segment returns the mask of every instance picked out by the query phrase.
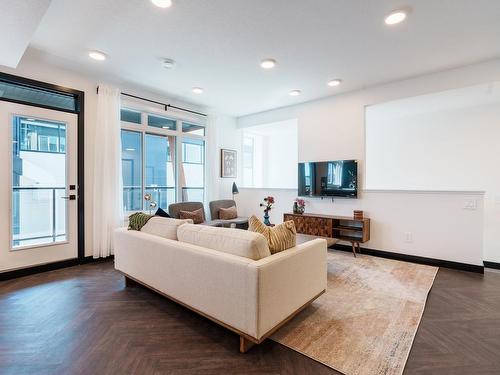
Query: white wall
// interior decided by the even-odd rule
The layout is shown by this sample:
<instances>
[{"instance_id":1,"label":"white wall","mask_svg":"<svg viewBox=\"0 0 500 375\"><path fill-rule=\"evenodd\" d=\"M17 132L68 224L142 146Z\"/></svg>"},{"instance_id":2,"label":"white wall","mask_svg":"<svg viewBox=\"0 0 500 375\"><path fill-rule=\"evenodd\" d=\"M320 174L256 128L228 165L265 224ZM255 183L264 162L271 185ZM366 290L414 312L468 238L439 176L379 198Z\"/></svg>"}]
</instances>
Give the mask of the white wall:
<instances>
[{"instance_id":1,"label":"white wall","mask_svg":"<svg viewBox=\"0 0 500 375\"><path fill-rule=\"evenodd\" d=\"M209 121L212 125L213 131L208 134L207 159L210 158L212 161L212 166L208 168L207 185L209 191L208 196L208 200L225 199L232 199L232 185L234 181L239 185L241 173L241 136L237 129L236 119L234 117L218 114L213 116L213 120ZM228 149L232 149L237 151L237 178L221 178L221 148Z\"/></svg>"},{"instance_id":2,"label":"white wall","mask_svg":"<svg viewBox=\"0 0 500 375\"><path fill-rule=\"evenodd\" d=\"M483 204L481 195L473 195L479 208L475 211L463 210L464 203L472 198L469 193L438 194L424 195L424 199L412 192L362 192L358 200L337 200L333 203L319 200L312 203L305 211L336 214L351 214L353 209L365 209L372 219L374 228L384 228L372 231L372 240L364 246L371 248L475 264L481 264L483 257ZM364 188L365 130L365 106L397 99L500 80L500 59L488 62L450 70L331 97L299 105L238 118L238 126L243 127L284 120L297 117L299 130L299 160L313 160L358 159L360 163L360 186ZM259 190L247 189L238 195L238 204L244 214L252 213L262 197L268 194L275 195L278 201L285 201L289 208L296 192ZM484 260L500 262L500 248L487 246L484 250ZM439 218L440 222L457 223L453 227L446 223L442 233L454 233L449 240L440 233L436 233L436 220L428 218ZM404 232L413 232L413 243L411 248L404 241ZM395 201L402 205L396 207ZM453 237L460 238L456 242ZM401 227L406 223L405 230Z\"/></svg>"},{"instance_id":3,"label":"white wall","mask_svg":"<svg viewBox=\"0 0 500 375\"><path fill-rule=\"evenodd\" d=\"M254 143L253 180L247 181L242 174L240 181L243 187L292 188L296 186L297 182L298 145L297 128L297 119L290 119L290 120L274 123L260 125L241 129L241 143L245 137L253 138Z\"/></svg>"},{"instance_id":4,"label":"white wall","mask_svg":"<svg viewBox=\"0 0 500 375\"><path fill-rule=\"evenodd\" d=\"M500 195L500 173L491 173L500 163L500 154L495 147L500 139L500 82L468 87L393 101L368 107L366 113L366 189L469 190L482 190Z\"/></svg>"}]
</instances>

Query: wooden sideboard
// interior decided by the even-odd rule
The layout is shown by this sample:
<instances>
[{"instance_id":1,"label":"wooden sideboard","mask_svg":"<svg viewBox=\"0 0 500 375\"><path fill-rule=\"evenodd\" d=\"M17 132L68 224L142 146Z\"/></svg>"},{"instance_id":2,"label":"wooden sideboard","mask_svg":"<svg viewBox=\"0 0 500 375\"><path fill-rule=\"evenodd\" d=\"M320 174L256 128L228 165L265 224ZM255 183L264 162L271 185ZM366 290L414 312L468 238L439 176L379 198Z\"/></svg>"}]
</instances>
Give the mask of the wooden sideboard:
<instances>
[{"instance_id":1,"label":"wooden sideboard","mask_svg":"<svg viewBox=\"0 0 500 375\"><path fill-rule=\"evenodd\" d=\"M364 243L370 239L370 218L356 219L352 217L314 214L306 213L302 214L284 213L284 221L293 220L296 227L297 233L307 234L309 235L335 238L343 241L347 241L351 243L354 256L356 256L356 250L360 252L360 243Z\"/></svg>"}]
</instances>

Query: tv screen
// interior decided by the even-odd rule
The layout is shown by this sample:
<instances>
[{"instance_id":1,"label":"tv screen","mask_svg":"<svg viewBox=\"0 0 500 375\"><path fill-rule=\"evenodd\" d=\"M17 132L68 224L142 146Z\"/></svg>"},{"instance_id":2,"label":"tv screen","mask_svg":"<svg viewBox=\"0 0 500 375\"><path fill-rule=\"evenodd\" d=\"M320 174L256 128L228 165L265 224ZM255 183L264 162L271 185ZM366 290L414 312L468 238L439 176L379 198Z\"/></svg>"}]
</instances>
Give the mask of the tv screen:
<instances>
[{"instance_id":1,"label":"tv screen","mask_svg":"<svg viewBox=\"0 0 500 375\"><path fill-rule=\"evenodd\" d=\"M298 190L299 196L315 196L322 197L331 196L357 198L357 160L342 160L340 161L312 162L298 163Z\"/></svg>"}]
</instances>

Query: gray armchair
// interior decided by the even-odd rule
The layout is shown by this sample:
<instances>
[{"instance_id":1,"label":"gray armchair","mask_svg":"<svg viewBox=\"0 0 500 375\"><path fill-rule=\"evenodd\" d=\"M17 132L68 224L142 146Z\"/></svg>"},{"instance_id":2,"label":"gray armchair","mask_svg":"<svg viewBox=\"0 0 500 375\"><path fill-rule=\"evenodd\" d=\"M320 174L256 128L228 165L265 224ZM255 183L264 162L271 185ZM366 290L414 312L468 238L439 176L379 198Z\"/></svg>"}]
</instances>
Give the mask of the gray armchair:
<instances>
[{"instance_id":1,"label":"gray armchair","mask_svg":"<svg viewBox=\"0 0 500 375\"><path fill-rule=\"evenodd\" d=\"M240 229L248 229L248 217L238 217L234 219L226 220L221 220L219 216L219 210L222 208L229 208L233 206L236 206L236 202L233 200L217 200L209 203L210 212L211 216L211 222L216 222L220 223L223 227L229 227L233 224Z\"/></svg>"}]
</instances>

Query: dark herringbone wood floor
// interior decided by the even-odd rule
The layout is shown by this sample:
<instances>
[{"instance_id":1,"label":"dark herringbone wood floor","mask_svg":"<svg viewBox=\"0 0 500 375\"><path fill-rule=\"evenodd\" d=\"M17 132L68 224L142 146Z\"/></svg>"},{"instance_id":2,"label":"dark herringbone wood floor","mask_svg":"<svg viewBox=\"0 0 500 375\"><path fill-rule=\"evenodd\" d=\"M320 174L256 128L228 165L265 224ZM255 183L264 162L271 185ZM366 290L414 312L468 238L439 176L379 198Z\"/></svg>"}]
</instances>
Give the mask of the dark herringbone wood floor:
<instances>
[{"instance_id":1,"label":"dark herringbone wood floor","mask_svg":"<svg viewBox=\"0 0 500 375\"><path fill-rule=\"evenodd\" d=\"M336 372L312 360L269 340L244 355L238 353L238 336L142 287L125 289L123 277L114 271L111 262L69 268L0 283L0 374L252 374L337 374ZM424 316L408 361L405 374L500 374L500 273L477 274L441 269L431 292Z\"/></svg>"}]
</instances>

